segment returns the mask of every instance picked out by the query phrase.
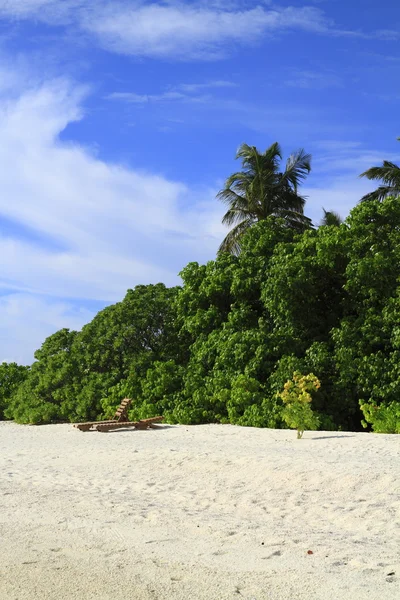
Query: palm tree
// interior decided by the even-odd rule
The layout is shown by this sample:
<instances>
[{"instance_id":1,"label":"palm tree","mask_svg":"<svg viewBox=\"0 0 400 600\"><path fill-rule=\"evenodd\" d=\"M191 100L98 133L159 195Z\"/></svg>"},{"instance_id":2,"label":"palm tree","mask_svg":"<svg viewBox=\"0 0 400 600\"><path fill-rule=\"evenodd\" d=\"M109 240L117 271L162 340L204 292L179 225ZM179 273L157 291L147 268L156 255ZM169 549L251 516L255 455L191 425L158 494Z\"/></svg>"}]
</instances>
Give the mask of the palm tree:
<instances>
[{"instance_id":1,"label":"palm tree","mask_svg":"<svg viewBox=\"0 0 400 600\"><path fill-rule=\"evenodd\" d=\"M382 166L372 167L360 175L360 177L366 177L370 180L378 180L382 181L383 185L379 186L376 190L367 194L361 198L361 202L372 200L377 200L382 201L389 196L400 197L400 166L388 161L383 161Z\"/></svg>"},{"instance_id":2,"label":"palm tree","mask_svg":"<svg viewBox=\"0 0 400 600\"><path fill-rule=\"evenodd\" d=\"M302 214L306 199L298 194L298 187L310 171L311 156L302 149L291 155L287 160L285 169L282 173L279 168L282 154L279 144L275 142L264 153L260 153L254 146L243 144L239 147L236 157L241 159L243 171L232 174L226 181L225 186L216 197L227 205L228 209L222 220L223 224L234 227L227 235L220 246L219 252L228 252L239 255L242 236L253 224L270 216L274 216L283 218L287 226L301 231L312 226L311 220Z\"/></svg>"},{"instance_id":3,"label":"palm tree","mask_svg":"<svg viewBox=\"0 0 400 600\"><path fill-rule=\"evenodd\" d=\"M333 211L327 211L323 208L324 215L322 220L320 224L320 226L339 226L343 223L343 219L342 218L337 212Z\"/></svg>"}]
</instances>

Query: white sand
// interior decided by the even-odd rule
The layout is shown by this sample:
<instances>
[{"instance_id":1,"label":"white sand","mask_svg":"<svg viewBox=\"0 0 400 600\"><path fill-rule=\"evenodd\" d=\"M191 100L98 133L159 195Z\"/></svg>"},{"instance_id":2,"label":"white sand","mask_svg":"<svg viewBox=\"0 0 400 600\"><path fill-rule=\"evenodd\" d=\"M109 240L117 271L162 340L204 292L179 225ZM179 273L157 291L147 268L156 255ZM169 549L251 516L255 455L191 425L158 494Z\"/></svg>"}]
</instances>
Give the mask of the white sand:
<instances>
[{"instance_id":1,"label":"white sand","mask_svg":"<svg viewBox=\"0 0 400 600\"><path fill-rule=\"evenodd\" d=\"M400 436L322 432L306 432L303 440L297 440L295 432L213 425L163 427L150 431L81 432L68 425L32 427L0 422L0 600L126 600L130 599L245 600L398 600L400 596Z\"/></svg>"}]
</instances>

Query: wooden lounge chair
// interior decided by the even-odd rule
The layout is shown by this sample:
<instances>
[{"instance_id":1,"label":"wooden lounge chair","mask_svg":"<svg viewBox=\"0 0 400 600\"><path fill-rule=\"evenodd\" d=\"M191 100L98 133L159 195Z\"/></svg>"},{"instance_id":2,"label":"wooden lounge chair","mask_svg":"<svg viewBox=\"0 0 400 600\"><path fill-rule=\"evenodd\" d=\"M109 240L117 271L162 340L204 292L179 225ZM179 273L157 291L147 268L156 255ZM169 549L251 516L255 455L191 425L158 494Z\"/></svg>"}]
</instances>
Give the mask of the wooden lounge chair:
<instances>
[{"instance_id":1,"label":"wooden lounge chair","mask_svg":"<svg viewBox=\"0 0 400 600\"><path fill-rule=\"evenodd\" d=\"M131 421L121 422L115 422L101 423L95 426L95 430L102 432L124 428L128 428L132 427L138 429L147 429L152 427L154 423L161 422L164 417L160 416L150 418L141 420L135 422Z\"/></svg>"},{"instance_id":2,"label":"wooden lounge chair","mask_svg":"<svg viewBox=\"0 0 400 600\"><path fill-rule=\"evenodd\" d=\"M124 398L118 407L114 416L113 420L78 423L74 424L74 428L75 427L82 431L87 431L91 429L94 425L102 423L107 423L111 422L112 423L122 421L127 421L128 419L127 410L132 401L130 398Z\"/></svg>"},{"instance_id":3,"label":"wooden lounge chair","mask_svg":"<svg viewBox=\"0 0 400 600\"><path fill-rule=\"evenodd\" d=\"M139 429L146 429L152 426L152 424L163 420L163 417L155 417L135 422L128 421L128 417L127 412L132 400L128 398L124 398L117 409L113 420L77 423L73 426L82 431L96 430L105 432L114 429L132 427Z\"/></svg>"}]
</instances>

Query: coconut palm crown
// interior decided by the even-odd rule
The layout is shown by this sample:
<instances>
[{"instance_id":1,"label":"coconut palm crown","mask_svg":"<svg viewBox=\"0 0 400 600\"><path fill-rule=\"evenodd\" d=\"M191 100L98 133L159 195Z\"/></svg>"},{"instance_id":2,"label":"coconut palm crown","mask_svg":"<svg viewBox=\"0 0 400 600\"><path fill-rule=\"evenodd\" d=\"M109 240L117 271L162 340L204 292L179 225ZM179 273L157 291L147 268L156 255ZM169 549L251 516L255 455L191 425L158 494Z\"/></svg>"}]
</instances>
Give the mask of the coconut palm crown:
<instances>
[{"instance_id":1,"label":"coconut palm crown","mask_svg":"<svg viewBox=\"0 0 400 600\"><path fill-rule=\"evenodd\" d=\"M326 211L323 207L322 211L323 210L324 215L321 221L320 226L334 226L339 227L343 222L343 220L339 213L338 213L334 211Z\"/></svg>"},{"instance_id":2,"label":"coconut palm crown","mask_svg":"<svg viewBox=\"0 0 400 600\"><path fill-rule=\"evenodd\" d=\"M234 226L220 245L219 252L240 253L241 241L242 236L253 224L270 216L282 217L288 227L301 231L312 226L311 220L303 215L303 211L306 198L298 194L298 187L304 180L311 169L311 156L302 149L292 154L287 160L285 170L281 172L280 165L282 158L282 152L279 144L275 141L264 153L260 153L254 146L243 144L239 147L236 158L241 159L243 171L232 174L226 181L225 186L216 196L229 207L221 222L228 226Z\"/></svg>"},{"instance_id":3,"label":"coconut palm crown","mask_svg":"<svg viewBox=\"0 0 400 600\"><path fill-rule=\"evenodd\" d=\"M394 163L384 160L381 166L372 167L360 175L360 177L365 177L370 180L381 181L383 185L379 186L376 190L367 194L361 198L361 202L372 200L377 200L382 201L389 196L394 197L400 197L400 167ZM400 141L400 137L396 139Z\"/></svg>"}]
</instances>

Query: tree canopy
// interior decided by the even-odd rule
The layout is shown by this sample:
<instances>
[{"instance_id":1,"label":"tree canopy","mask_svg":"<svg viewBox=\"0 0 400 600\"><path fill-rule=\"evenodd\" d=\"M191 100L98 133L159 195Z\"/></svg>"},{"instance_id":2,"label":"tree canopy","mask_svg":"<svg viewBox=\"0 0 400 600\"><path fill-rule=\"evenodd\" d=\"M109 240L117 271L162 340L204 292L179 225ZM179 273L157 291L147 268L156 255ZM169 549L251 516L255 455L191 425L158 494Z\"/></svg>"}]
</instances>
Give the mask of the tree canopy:
<instances>
[{"instance_id":1,"label":"tree canopy","mask_svg":"<svg viewBox=\"0 0 400 600\"><path fill-rule=\"evenodd\" d=\"M356 206L345 221L313 229L288 226L287 213L270 214L252 224L242 236L239 254L222 252L206 264L190 263L181 271L182 286L169 288L162 284L138 286L128 291L123 300L102 310L79 332L62 329L47 338L35 354L35 362L29 367L21 367L13 363L0 365L0 416L24 423L42 423L96 419L111 416L124 396L131 396L130 418L143 418L161 414L171 423L204 423L213 422L262 427L284 427L287 414L282 398L283 385L297 372L314 375L321 384L313 399L313 424L321 429L359 430L363 427L372 427L374 431L400 433L400 196L371 199ZM278 165L279 154L276 147L270 154Z\"/></svg>"}]
</instances>

